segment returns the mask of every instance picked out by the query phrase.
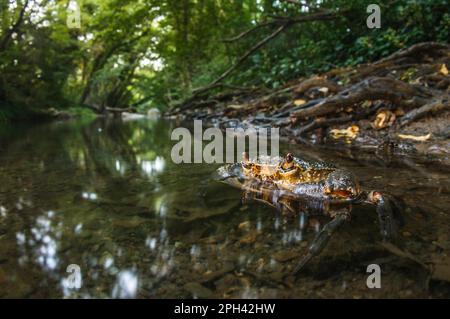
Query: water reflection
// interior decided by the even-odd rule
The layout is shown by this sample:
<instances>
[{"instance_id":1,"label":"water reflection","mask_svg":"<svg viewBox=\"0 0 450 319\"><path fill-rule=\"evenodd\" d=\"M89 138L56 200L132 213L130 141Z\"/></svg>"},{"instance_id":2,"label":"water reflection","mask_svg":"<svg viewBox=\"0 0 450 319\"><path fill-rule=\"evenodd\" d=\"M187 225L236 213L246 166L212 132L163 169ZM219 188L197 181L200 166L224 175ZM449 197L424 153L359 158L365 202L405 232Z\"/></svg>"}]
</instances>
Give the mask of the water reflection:
<instances>
[{"instance_id":1,"label":"water reflection","mask_svg":"<svg viewBox=\"0 0 450 319\"><path fill-rule=\"evenodd\" d=\"M136 297L138 286L138 278L135 270L122 270L117 276L112 293L112 298L132 298Z\"/></svg>"},{"instance_id":2,"label":"water reflection","mask_svg":"<svg viewBox=\"0 0 450 319\"><path fill-rule=\"evenodd\" d=\"M91 123L57 123L25 130L16 130L0 142L4 150L0 156L0 297L134 298L243 297L312 297L320 280L310 273L295 285L285 279L322 224L322 220L310 219L303 213L287 219L272 208L256 202L242 202L240 192L210 180L217 165L174 165L170 159L170 134L173 124L160 121L132 121L124 123L98 120ZM428 243L439 239L445 247L450 220L446 214L441 214L450 204L447 198L436 196L436 188L449 189L448 174L434 171L431 179L420 178L420 192L408 192L414 171L397 164L387 168L385 163L347 159L340 156L301 150L302 154L338 162L355 170L365 184L371 187L384 187L402 197L413 206L408 232L416 234L417 240L404 241L415 254L429 254ZM340 280L332 279L343 269L350 269L359 258L378 258L380 254L376 244L378 230L374 213L363 207L352 218L352 222L337 235L323 255L311 267L322 267L322 277L331 282L350 296L358 289L352 280L362 274L358 271L350 271ZM80 265L83 281L80 289L69 288L67 269L70 264ZM393 272L393 276L418 294L423 292L400 273ZM432 217L418 221L420 212L425 210ZM391 296L400 296L400 291L392 287ZM330 288L328 296L336 296L337 292Z\"/></svg>"}]
</instances>

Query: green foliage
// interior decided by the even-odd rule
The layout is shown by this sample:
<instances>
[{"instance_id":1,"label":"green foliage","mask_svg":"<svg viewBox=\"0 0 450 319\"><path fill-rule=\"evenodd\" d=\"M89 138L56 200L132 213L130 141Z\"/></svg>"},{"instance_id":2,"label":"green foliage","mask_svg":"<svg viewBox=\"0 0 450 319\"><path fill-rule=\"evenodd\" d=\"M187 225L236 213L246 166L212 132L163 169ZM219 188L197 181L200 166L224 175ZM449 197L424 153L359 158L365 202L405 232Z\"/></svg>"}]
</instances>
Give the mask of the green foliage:
<instances>
[{"instance_id":1,"label":"green foliage","mask_svg":"<svg viewBox=\"0 0 450 319\"><path fill-rule=\"evenodd\" d=\"M69 29L66 23L69 1L22 0L16 1L0 0L0 121L25 116L47 108L68 108L75 105L122 107L135 106L142 112L151 107L165 108L189 97L193 89L209 84L253 46L273 31L274 27L260 28L246 37L231 42L223 41L276 16L292 17L308 13L296 4L275 0L77 0L81 7L81 29ZM306 1L313 10L319 8L338 12L347 11L340 19L296 24L250 56L226 81L236 85L261 85L274 89L300 77L326 71L337 66L349 66L376 60L397 50L422 41L435 41L448 42L450 32L450 16L448 12L449 0L398 0L381 4L381 29L368 29L366 25L368 0ZM78 114L81 109L73 107L70 112Z\"/></svg>"}]
</instances>

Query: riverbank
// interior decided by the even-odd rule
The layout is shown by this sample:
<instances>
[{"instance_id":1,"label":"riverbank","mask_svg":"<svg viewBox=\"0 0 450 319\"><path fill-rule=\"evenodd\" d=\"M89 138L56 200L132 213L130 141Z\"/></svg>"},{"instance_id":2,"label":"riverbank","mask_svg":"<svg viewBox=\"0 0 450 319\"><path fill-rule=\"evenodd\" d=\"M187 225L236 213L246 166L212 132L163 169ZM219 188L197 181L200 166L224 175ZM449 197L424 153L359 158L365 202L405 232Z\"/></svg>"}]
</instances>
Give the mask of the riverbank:
<instances>
[{"instance_id":1,"label":"riverbank","mask_svg":"<svg viewBox=\"0 0 450 319\"><path fill-rule=\"evenodd\" d=\"M342 68L290 82L280 89L271 90L255 87L237 87L226 85L219 85L211 90L195 95L171 111L166 113L166 117L175 118L182 121L197 119L218 127L279 127L281 136L291 142L315 145L340 145L353 148L372 150L385 153L402 154L439 155L448 160L450 153L450 79L448 68L450 68L450 46L431 42L414 45L373 63L361 65L354 68Z\"/></svg>"}]
</instances>

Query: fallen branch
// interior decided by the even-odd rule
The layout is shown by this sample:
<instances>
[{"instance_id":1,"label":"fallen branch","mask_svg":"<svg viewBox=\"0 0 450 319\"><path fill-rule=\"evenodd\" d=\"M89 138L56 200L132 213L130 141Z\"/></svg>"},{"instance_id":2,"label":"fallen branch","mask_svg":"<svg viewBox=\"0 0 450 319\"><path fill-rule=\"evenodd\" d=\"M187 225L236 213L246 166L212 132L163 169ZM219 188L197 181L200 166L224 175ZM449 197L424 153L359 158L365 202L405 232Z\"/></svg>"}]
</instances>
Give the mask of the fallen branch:
<instances>
[{"instance_id":1,"label":"fallen branch","mask_svg":"<svg viewBox=\"0 0 450 319\"><path fill-rule=\"evenodd\" d=\"M436 113L450 107L449 99L447 96L446 98L439 100L434 101L424 105L407 113L407 114L403 116L400 122L400 126L404 126L420 118L421 118L430 113Z\"/></svg>"},{"instance_id":2,"label":"fallen branch","mask_svg":"<svg viewBox=\"0 0 450 319\"><path fill-rule=\"evenodd\" d=\"M424 92L417 87L411 85L396 79L385 77L376 77L365 80L354 85L338 94L331 97L320 100L320 102L310 107L304 108L292 113L291 116L297 119L324 115L336 112L341 108L354 105L354 104L368 100L370 101L379 100L388 100L399 106L410 106L415 107L420 106L428 102L428 99L424 96Z\"/></svg>"},{"instance_id":3,"label":"fallen branch","mask_svg":"<svg viewBox=\"0 0 450 319\"><path fill-rule=\"evenodd\" d=\"M294 93L299 94L303 93L314 87L325 87L332 93L336 93L340 91L341 87L335 83L322 76L315 76L301 82L298 86L295 87L294 92Z\"/></svg>"}]
</instances>

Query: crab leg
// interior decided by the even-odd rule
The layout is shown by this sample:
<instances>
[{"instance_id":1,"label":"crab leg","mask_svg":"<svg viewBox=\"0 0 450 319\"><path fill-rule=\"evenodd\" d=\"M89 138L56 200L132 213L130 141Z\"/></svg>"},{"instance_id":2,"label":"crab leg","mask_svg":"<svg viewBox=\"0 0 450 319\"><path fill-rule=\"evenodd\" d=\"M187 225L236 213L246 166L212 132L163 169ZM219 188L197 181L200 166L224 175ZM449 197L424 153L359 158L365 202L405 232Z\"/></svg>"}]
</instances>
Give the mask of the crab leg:
<instances>
[{"instance_id":1,"label":"crab leg","mask_svg":"<svg viewBox=\"0 0 450 319\"><path fill-rule=\"evenodd\" d=\"M347 211L343 212L339 212L331 221L326 224L316 236L309 248L308 251L302 258L294 270L293 275L297 274L313 257L321 253L321 252L325 247L333 234L343 223L349 219L349 215Z\"/></svg>"}]
</instances>

